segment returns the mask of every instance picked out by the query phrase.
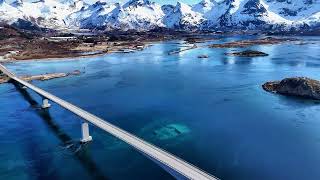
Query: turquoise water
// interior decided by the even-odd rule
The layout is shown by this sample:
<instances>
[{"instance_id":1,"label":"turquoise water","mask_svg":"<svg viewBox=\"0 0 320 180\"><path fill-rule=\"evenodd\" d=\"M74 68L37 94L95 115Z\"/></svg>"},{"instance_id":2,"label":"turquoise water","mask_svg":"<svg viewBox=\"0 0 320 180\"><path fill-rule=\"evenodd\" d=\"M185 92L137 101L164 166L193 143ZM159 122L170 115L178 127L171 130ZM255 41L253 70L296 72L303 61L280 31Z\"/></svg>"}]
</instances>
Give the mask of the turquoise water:
<instances>
[{"instance_id":1,"label":"turquoise water","mask_svg":"<svg viewBox=\"0 0 320 180\"><path fill-rule=\"evenodd\" d=\"M291 43L267 46L257 46L250 48L271 54L266 57L247 58L226 56L224 53L242 49L216 49L202 48L190 50L176 55L168 55L169 51L186 46L180 41L156 43L142 51L127 54L119 53L98 57L61 61L20 62L5 65L19 75L52 72L68 72L79 69L86 72L83 75L32 83L156 145L188 161L221 179L320 179L320 102L291 97L285 97L264 92L261 87L264 82L294 76L306 76L320 80L320 54L319 37L299 37L307 42L302 44ZM154 163L127 145L95 127L90 127L93 140L90 144L82 145L78 143L80 136L80 118L54 104L47 112L38 108L41 98L32 91L19 91L11 84L0 85L0 179L20 180L25 179L169 179L173 178ZM218 43L249 37L227 37L210 43ZM208 54L209 59L198 59L197 55Z\"/></svg>"}]
</instances>

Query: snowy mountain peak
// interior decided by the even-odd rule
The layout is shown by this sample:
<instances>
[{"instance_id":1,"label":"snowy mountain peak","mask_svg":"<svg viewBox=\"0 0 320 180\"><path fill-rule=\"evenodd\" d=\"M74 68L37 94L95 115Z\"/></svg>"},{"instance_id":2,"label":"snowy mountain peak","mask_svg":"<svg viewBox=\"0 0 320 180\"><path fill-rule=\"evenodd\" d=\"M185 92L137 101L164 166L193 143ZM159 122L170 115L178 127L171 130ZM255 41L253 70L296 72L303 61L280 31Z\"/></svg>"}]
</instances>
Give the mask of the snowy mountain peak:
<instances>
[{"instance_id":1,"label":"snowy mountain peak","mask_svg":"<svg viewBox=\"0 0 320 180\"><path fill-rule=\"evenodd\" d=\"M206 6L212 4L217 4L217 1L215 0L203 0L198 4L203 4L201 5Z\"/></svg>"},{"instance_id":2,"label":"snowy mountain peak","mask_svg":"<svg viewBox=\"0 0 320 180\"><path fill-rule=\"evenodd\" d=\"M21 0L15 0L15 1L10 4L10 5L14 7L18 7L23 5L23 1Z\"/></svg>"},{"instance_id":3,"label":"snowy mountain peak","mask_svg":"<svg viewBox=\"0 0 320 180\"><path fill-rule=\"evenodd\" d=\"M170 4L171 5L163 5L161 8L164 13L167 14L171 12L175 9L175 6Z\"/></svg>"},{"instance_id":4,"label":"snowy mountain peak","mask_svg":"<svg viewBox=\"0 0 320 180\"><path fill-rule=\"evenodd\" d=\"M176 7L177 10L184 11L190 11L191 10L191 6L190 6L187 4L183 3L179 1L178 0Z\"/></svg>"},{"instance_id":5,"label":"snowy mountain peak","mask_svg":"<svg viewBox=\"0 0 320 180\"><path fill-rule=\"evenodd\" d=\"M217 4L218 2L214 0L202 0L202 1L195 5L195 6L204 7L211 7L213 5Z\"/></svg>"},{"instance_id":6,"label":"snowy mountain peak","mask_svg":"<svg viewBox=\"0 0 320 180\"><path fill-rule=\"evenodd\" d=\"M107 4L106 2L96 1L92 6L94 7L103 6Z\"/></svg>"},{"instance_id":7,"label":"snowy mountain peak","mask_svg":"<svg viewBox=\"0 0 320 180\"><path fill-rule=\"evenodd\" d=\"M297 20L311 16L316 13L320 11L320 0L289 0L285 1L279 0L265 0L265 4L267 5L269 10L275 13L280 15L280 16L289 20Z\"/></svg>"},{"instance_id":8,"label":"snowy mountain peak","mask_svg":"<svg viewBox=\"0 0 320 180\"><path fill-rule=\"evenodd\" d=\"M215 6L218 4L215 0L203 0L199 3L194 5L192 8L193 11L198 12L204 14L208 12Z\"/></svg>"},{"instance_id":9,"label":"snowy mountain peak","mask_svg":"<svg viewBox=\"0 0 320 180\"><path fill-rule=\"evenodd\" d=\"M192 30L200 26L200 25L203 20L202 15L199 13L192 10L192 7L186 4L180 2L179 1L175 7L169 6L163 6L162 8L166 14L163 20L164 24L169 28L182 29Z\"/></svg>"},{"instance_id":10,"label":"snowy mountain peak","mask_svg":"<svg viewBox=\"0 0 320 180\"><path fill-rule=\"evenodd\" d=\"M148 0L130 0L126 3L125 3L124 7L135 6L137 7L138 6L150 5L152 3Z\"/></svg>"}]
</instances>

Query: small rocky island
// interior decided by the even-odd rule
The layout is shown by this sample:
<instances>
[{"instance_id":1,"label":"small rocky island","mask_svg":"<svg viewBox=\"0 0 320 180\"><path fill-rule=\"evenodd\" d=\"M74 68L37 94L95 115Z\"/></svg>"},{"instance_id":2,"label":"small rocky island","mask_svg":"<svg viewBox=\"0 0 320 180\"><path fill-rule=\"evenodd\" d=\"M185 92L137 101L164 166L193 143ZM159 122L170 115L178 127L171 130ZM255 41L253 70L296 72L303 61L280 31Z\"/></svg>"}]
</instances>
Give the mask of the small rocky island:
<instances>
[{"instance_id":1,"label":"small rocky island","mask_svg":"<svg viewBox=\"0 0 320 180\"><path fill-rule=\"evenodd\" d=\"M201 59L205 59L210 57L207 55L199 55L198 58Z\"/></svg>"},{"instance_id":2,"label":"small rocky island","mask_svg":"<svg viewBox=\"0 0 320 180\"><path fill-rule=\"evenodd\" d=\"M265 37L267 38L254 39L244 40L229 42L224 43L220 44L212 44L208 46L211 48L243 48L250 47L256 45L269 45L278 44L282 43L289 42L297 41L299 39L289 38L283 38Z\"/></svg>"},{"instance_id":3,"label":"small rocky island","mask_svg":"<svg viewBox=\"0 0 320 180\"><path fill-rule=\"evenodd\" d=\"M271 81L266 83L262 85L263 89L269 92L277 93L279 94L291 96L297 96L307 98L309 99L320 100L320 81L304 77L294 77L292 78L286 78L280 81Z\"/></svg>"},{"instance_id":4,"label":"small rocky island","mask_svg":"<svg viewBox=\"0 0 320 180\"><path fill-rule=\"evenodd\" d=\"M264 56L268 56L268 54L260 51L250 50L244 50L246 51L236 52L230 53L226 53L226 55L233 56L248 57L253 57Z\"/></svg>"}]
</instances>

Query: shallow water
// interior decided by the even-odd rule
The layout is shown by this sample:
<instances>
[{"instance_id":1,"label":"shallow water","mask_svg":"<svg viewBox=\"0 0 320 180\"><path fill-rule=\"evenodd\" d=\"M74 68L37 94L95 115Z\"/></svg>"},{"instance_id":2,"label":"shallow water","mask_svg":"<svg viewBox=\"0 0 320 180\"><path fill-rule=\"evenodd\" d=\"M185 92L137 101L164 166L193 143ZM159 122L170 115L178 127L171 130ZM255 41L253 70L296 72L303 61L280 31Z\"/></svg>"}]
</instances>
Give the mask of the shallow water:
<instances>
[{"instance_id":1,"label":"shallow water","mask_svg":"<svg viewBox=\"0 0 320 180\"><path fill-rule=\"evenodd\" d=\"M82 75L42 82L32 82L36 85L88 111L93 113L126 130L184 159L222 179L320 179L320 106L320 102L271 94L263 91L260 85L269 80L276 80L293 76L306 76L320 80L320 37L299 37L308 43L300 45L293 43L265 46L257 46L250 48L271 54L266 57L247 58L226 56L224 53L242 49L220 49L198 48L175 55L168 55L169 51L185 46L179 41L157 43L142 51L125 54L119 53L98 57L61 61L20 62L6 65L9 69L20 75L53 72L69 72L78 69L86 72ZM41 98L32 91L20 92L11 84L0 85L0 179L133 179L172 179L169 175L154 163L127 145L95 127L90 127L93 142L86 145L79 145L81 119L55 104L46 112L37 108ZM247 37L225 37L225 38L207 43L219 43ZM198 59L197 55L208 54L209 59Z\"/></svg>"}]
</instances>

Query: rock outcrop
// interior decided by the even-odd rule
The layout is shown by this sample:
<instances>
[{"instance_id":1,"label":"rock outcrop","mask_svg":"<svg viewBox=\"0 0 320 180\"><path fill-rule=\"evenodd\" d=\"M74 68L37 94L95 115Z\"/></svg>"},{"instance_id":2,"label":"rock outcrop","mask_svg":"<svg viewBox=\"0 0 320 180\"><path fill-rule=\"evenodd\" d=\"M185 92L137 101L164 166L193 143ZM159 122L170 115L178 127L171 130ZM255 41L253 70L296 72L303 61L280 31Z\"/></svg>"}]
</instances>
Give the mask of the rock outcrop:
<instances>
[{"instance_id":1,"label":"rock outcrop","mask_svg":"<svg viewBox=\"0 0 320 180\"><path fill-rule=\"evenodd\" d=\"M69 76L76 76L81 74L82 72L78 70L75 70L75 71L67 73L50 73L38 75L26 76L21 76L20 78L25 81L31 81L36 80L45 81L53 79L66 77ZM7 76L1 73L1 70L0 72L0 84L1 84L9 82L10 78Z\"/></svg>"},{"instance_id":2,"label":"rock outcrop","mask_svg":"<svg viewBox=\"0 0 320 180\"><path fill-rule=\"evenodd\" d=\"M240 52L226 53L226 55L234 56L247 57L251 57L264 56L268 56L268 54L263 52L251 50L248 50Z\"/></svg>"},{"instance_id":3,"label":"rock outcrop","mask_svg":"<svg viewBox=\"0 0 320 180\"><path fill-rule=\"evenodd\" d=\"M68 76L68 74L66 73L53 73L49 74L44 74L40 75L26 76L20 78L26 81L40 80L43 81L49 80L57 78L60 78Z\"/></svg>"},{"instance_id":4,"label":"rock outcrop","mask_svg":"<svg viewBox=\"0 0 320 180\"><path fill-rule=\"evenodd\" d=\"M244 48L253 46L258 45L270 45L283 43L288 42L297 41L297 39L293 38L281 38L268 37L264 38L256 39L243 40L230 42L219 44L212 44L208 46L211 48Z\"/></svg>"},{"instance_id":5,"label":"rock outcrop","mask_svg":"<svg viewBox=\"0 0 320 180\"><path fill-rule=\"evenodd\" d=\"M291 96L295 96L304 97L310 99L320 100L320 81L304 77L294 77L292 78L287 78L280 81L274 81L268 82L262 85L263 89L269 92L277 93L279 94Z\"/></svg>"},{"instance_id":6,"label":"rock outcrop","mask_svg":"<svg viewBox=\"0 0 320 180\"><path fill-rule=\"evenodd\" d=\"M207 55L199 55L198 58L202 59L209 58L209 56Z\"/></svg>"}]
</instances>

